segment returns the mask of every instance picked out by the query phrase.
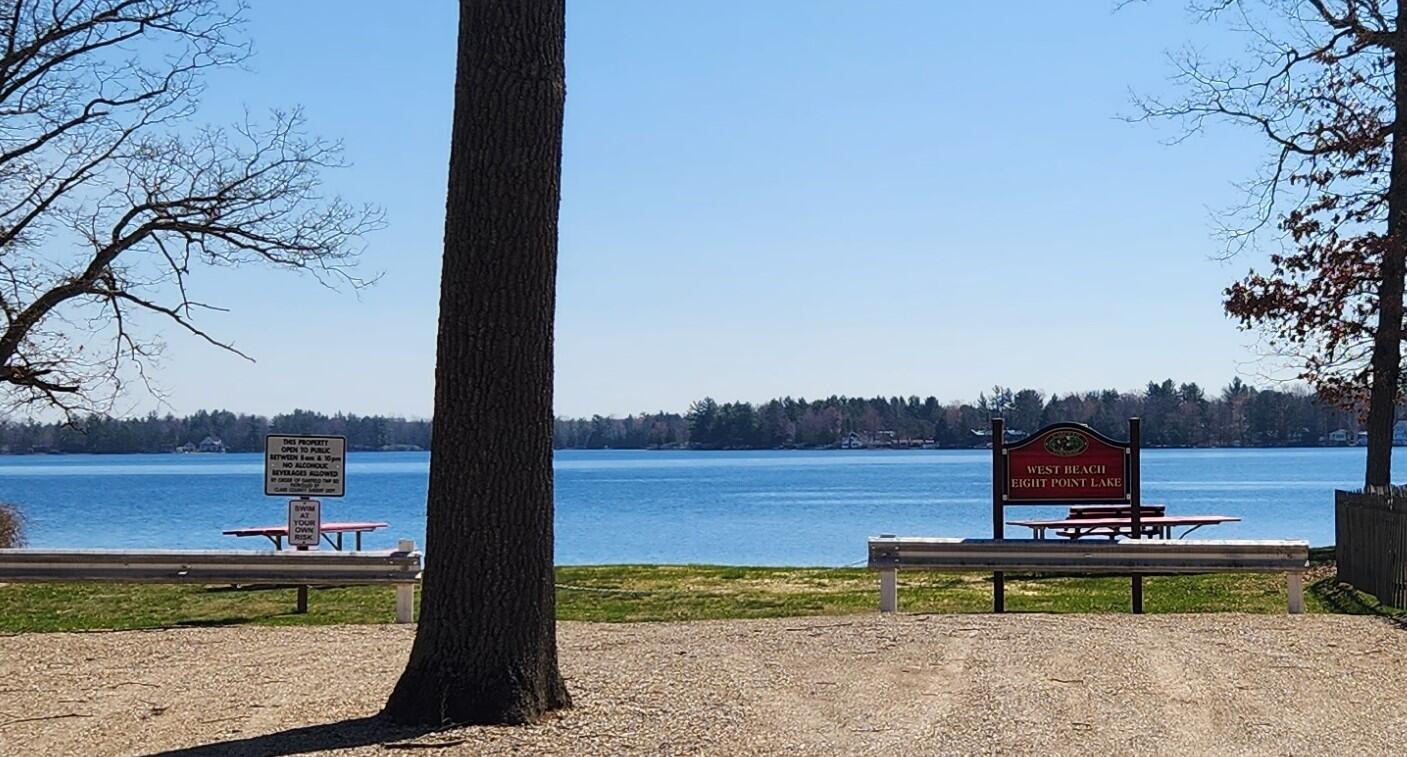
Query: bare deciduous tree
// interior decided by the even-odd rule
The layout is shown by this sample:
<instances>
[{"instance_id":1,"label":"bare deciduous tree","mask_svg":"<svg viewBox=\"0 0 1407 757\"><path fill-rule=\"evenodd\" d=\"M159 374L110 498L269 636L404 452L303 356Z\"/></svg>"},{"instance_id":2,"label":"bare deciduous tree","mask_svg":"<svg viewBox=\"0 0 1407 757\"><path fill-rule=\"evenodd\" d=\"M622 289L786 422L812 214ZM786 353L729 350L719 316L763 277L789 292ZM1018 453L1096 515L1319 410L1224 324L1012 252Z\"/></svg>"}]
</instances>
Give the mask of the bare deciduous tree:
<instances>
[{"instance_id":1,"label":"bare deciduous tree","mask_svg":"<svg viewBox=\"0 0 1407 757\"><path fill-rule=\"evenodd\" d=\"M1261 329L1277 352L1296 361L1300 375L1330 400L1367 409L1368 457L1365 480L1370 488L1389 484L1395 407L1401 392L1404 276L1407 264L1407 124L1397 118L1407 97L1407 42L1397 25L1406 0L1214 0L1197 9L1203 20L1227 23L1248 43L1245 56L1216 64L1191 51L1174 58L1184 97L1174 102L1140 99L1141 117L1177 119L1191 135L1212 120L1226 120L1249 127L1272 146L1266 170L1249 185L1249 203L1233 212L1240 220L1225 227L1229 254L1262 240L1276 247L1269 274L1253 271L1226 290L1225 310L1245 327Z\"/></svg>"},{"instance_id":2,"label":"bare deciduous tree","mask_svg":"<svg viewBox=\"0 0 1407 757\"><path fill-rule=\"evenodd\" d=\"M361 235L382 225L380 210L321 196L320 172L340 164L340 145L306 136L300 112L274 112L265 124L248 119L228 130L190 125L208 69L240 64L249 52L241 33L243 5L211 0L13 0L0 7L0 314L0 395L9 406L40 405L72 412L104 409L131 376L142 378L162 345L136 322L155 317L235 354L245 354L198 326L196 315L218 307L196 300L187 284L196 267L259 263L311 272L325 283L364 284L353 273Z\"/></svg>"}]
</instances>

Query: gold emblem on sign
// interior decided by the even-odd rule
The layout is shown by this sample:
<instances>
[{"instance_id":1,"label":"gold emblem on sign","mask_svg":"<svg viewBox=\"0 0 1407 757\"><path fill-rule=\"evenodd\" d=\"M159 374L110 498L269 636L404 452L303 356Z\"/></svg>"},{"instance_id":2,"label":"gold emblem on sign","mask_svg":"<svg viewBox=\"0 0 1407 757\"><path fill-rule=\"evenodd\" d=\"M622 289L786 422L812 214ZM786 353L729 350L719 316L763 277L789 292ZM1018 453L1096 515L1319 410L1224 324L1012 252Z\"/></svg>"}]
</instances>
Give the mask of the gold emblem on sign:
<instances>
[{"instance_id":1,"label":"gold emblem on sign","mask_svg":"<svg viewBox=\"0 0 1407 757\"><path fill-rule=\"evenodd\" d=\"M1044 443L1044 447L1047 452L1060 457L1069 457L1079 455L1087 449L1088 443L1084 435L1076 431L1067 430L1054 432L1047 437Z\"/></svg>"}]
</instances>

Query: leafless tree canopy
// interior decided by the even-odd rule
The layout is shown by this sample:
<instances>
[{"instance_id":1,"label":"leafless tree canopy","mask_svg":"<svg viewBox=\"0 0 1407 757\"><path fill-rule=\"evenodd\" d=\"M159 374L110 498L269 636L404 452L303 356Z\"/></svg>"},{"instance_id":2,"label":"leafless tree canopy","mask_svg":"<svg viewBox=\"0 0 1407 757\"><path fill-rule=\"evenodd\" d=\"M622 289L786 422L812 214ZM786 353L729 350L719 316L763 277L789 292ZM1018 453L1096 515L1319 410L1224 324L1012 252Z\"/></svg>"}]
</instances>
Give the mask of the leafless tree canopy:
<instances>
[{"instance_id":1,"label":"leafless tree canopy","mask_svg":"<svg viewBox=\"0 0 1407 757\"><path fill-rule=\"evenodd\" d=\"M103 409L133 376L143 379L161 344L140 332L139 323L159 318L230 352L244 354L197 325L199 311L218 307L195 300L186 285L194 267L261 263L309 272L326 284L362 285L353 270L363 234L382 226L380 211L321 195L321 170L340 165L339 145L307 136L299 111L277 112L224 129L197 127L192 121L208 69L240 64L249 52L242 34L242 4L209 0L6 0L0 8L0 313L0 388L9 406L44 405L68 411Z\"/></svg>"}]
</instances>

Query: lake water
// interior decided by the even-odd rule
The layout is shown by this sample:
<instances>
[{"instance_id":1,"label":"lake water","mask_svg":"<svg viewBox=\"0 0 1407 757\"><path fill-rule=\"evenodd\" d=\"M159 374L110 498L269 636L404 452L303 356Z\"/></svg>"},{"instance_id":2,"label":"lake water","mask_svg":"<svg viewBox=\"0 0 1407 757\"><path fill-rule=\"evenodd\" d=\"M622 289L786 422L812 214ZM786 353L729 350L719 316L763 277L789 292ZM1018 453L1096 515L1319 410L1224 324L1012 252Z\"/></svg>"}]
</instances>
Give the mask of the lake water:
<instances>
[{"instance_id":1,"label":"lake water","mask_svg":"<svg viewBox=\"0 0 1407 757\"><path fill-rule=\"evenodd\" d=\"M880 533L977 537L990 535L990 451L776 451L730 452L566 451L556 454L557 558L560 564L625 563L707 563L761 565L843 565L865 560L865 537ZM221 536L222 529L277 523L286 518L286 500L262 496L262 456L254 454L198 455L0 456L0 500L18 504L26 517L31 547L264 548L266 541ZM1332 491L1361 483L1365 451L1348 449L1145 450L1143 456L1144 502L1165 502L1172 514L1234 514L1244 522L1201 529L1207 538L1301 538L1319 546L1334 542ZM429 455L422 453L350 453L346 498L323 500L324 520L383 520L391 529L367 536L366 548L390 548L398 537L423 543ZM1058 516L1063 508L1009 508L1007 519ZM1008 526L1008 536L1028 536L1026 529Z\"/></svg>"}]
</instances>

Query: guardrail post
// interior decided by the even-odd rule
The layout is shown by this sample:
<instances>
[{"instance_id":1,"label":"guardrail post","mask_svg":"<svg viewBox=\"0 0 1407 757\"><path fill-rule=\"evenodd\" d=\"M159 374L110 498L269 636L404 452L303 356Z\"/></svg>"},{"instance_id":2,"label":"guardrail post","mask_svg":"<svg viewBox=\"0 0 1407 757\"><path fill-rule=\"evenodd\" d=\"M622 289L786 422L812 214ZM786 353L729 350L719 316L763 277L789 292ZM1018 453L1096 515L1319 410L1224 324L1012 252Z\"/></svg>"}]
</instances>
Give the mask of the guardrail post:
<instances>
[{"instance_id":1,"label":"guardrail post","mask_svg":"<svg viewBox=\"0 0 1407 757\"><path fill-rule=\"evenodd\" d=\"M1291 614L1303 614L1305 610L1304 606L1303 587L1303 574L1298 572L1290 572L1288 575L1288 612Z\"/></svg>"},{"instance_id":2,"label":"guardrail post","mask_svg":"<svg viewBox=\"0 0 1407 757\"><path fill-rule=\"evenodd\" d=\"M880 613L892 613L897 612L897 570L892 568L880 571Z\"/></svg>"},{"instance_id":3,"label":"guardrail post","mask_svg":"<svg viewBox=\"0 0 1407 757\"><path fill-rule=\"evenodd\" d=\"M401 624L407 624L413 622L414 593L415 583L404 583L396 585L396 623ZM415 544L413 540L403 539L398 542L397 550L401 552L410 553L415 550Z\"/></svg>"},{"instance_id":4,"label":"guardrail post","mask_svg":"<svg viewBox=\"0 0 1407 757\"><path fill-rule=\"evenodd\" d=\"M413 622L414 583L405 583L396 585L396 623L401 624L407 624Z\"/></svg>"}]
</instances>

